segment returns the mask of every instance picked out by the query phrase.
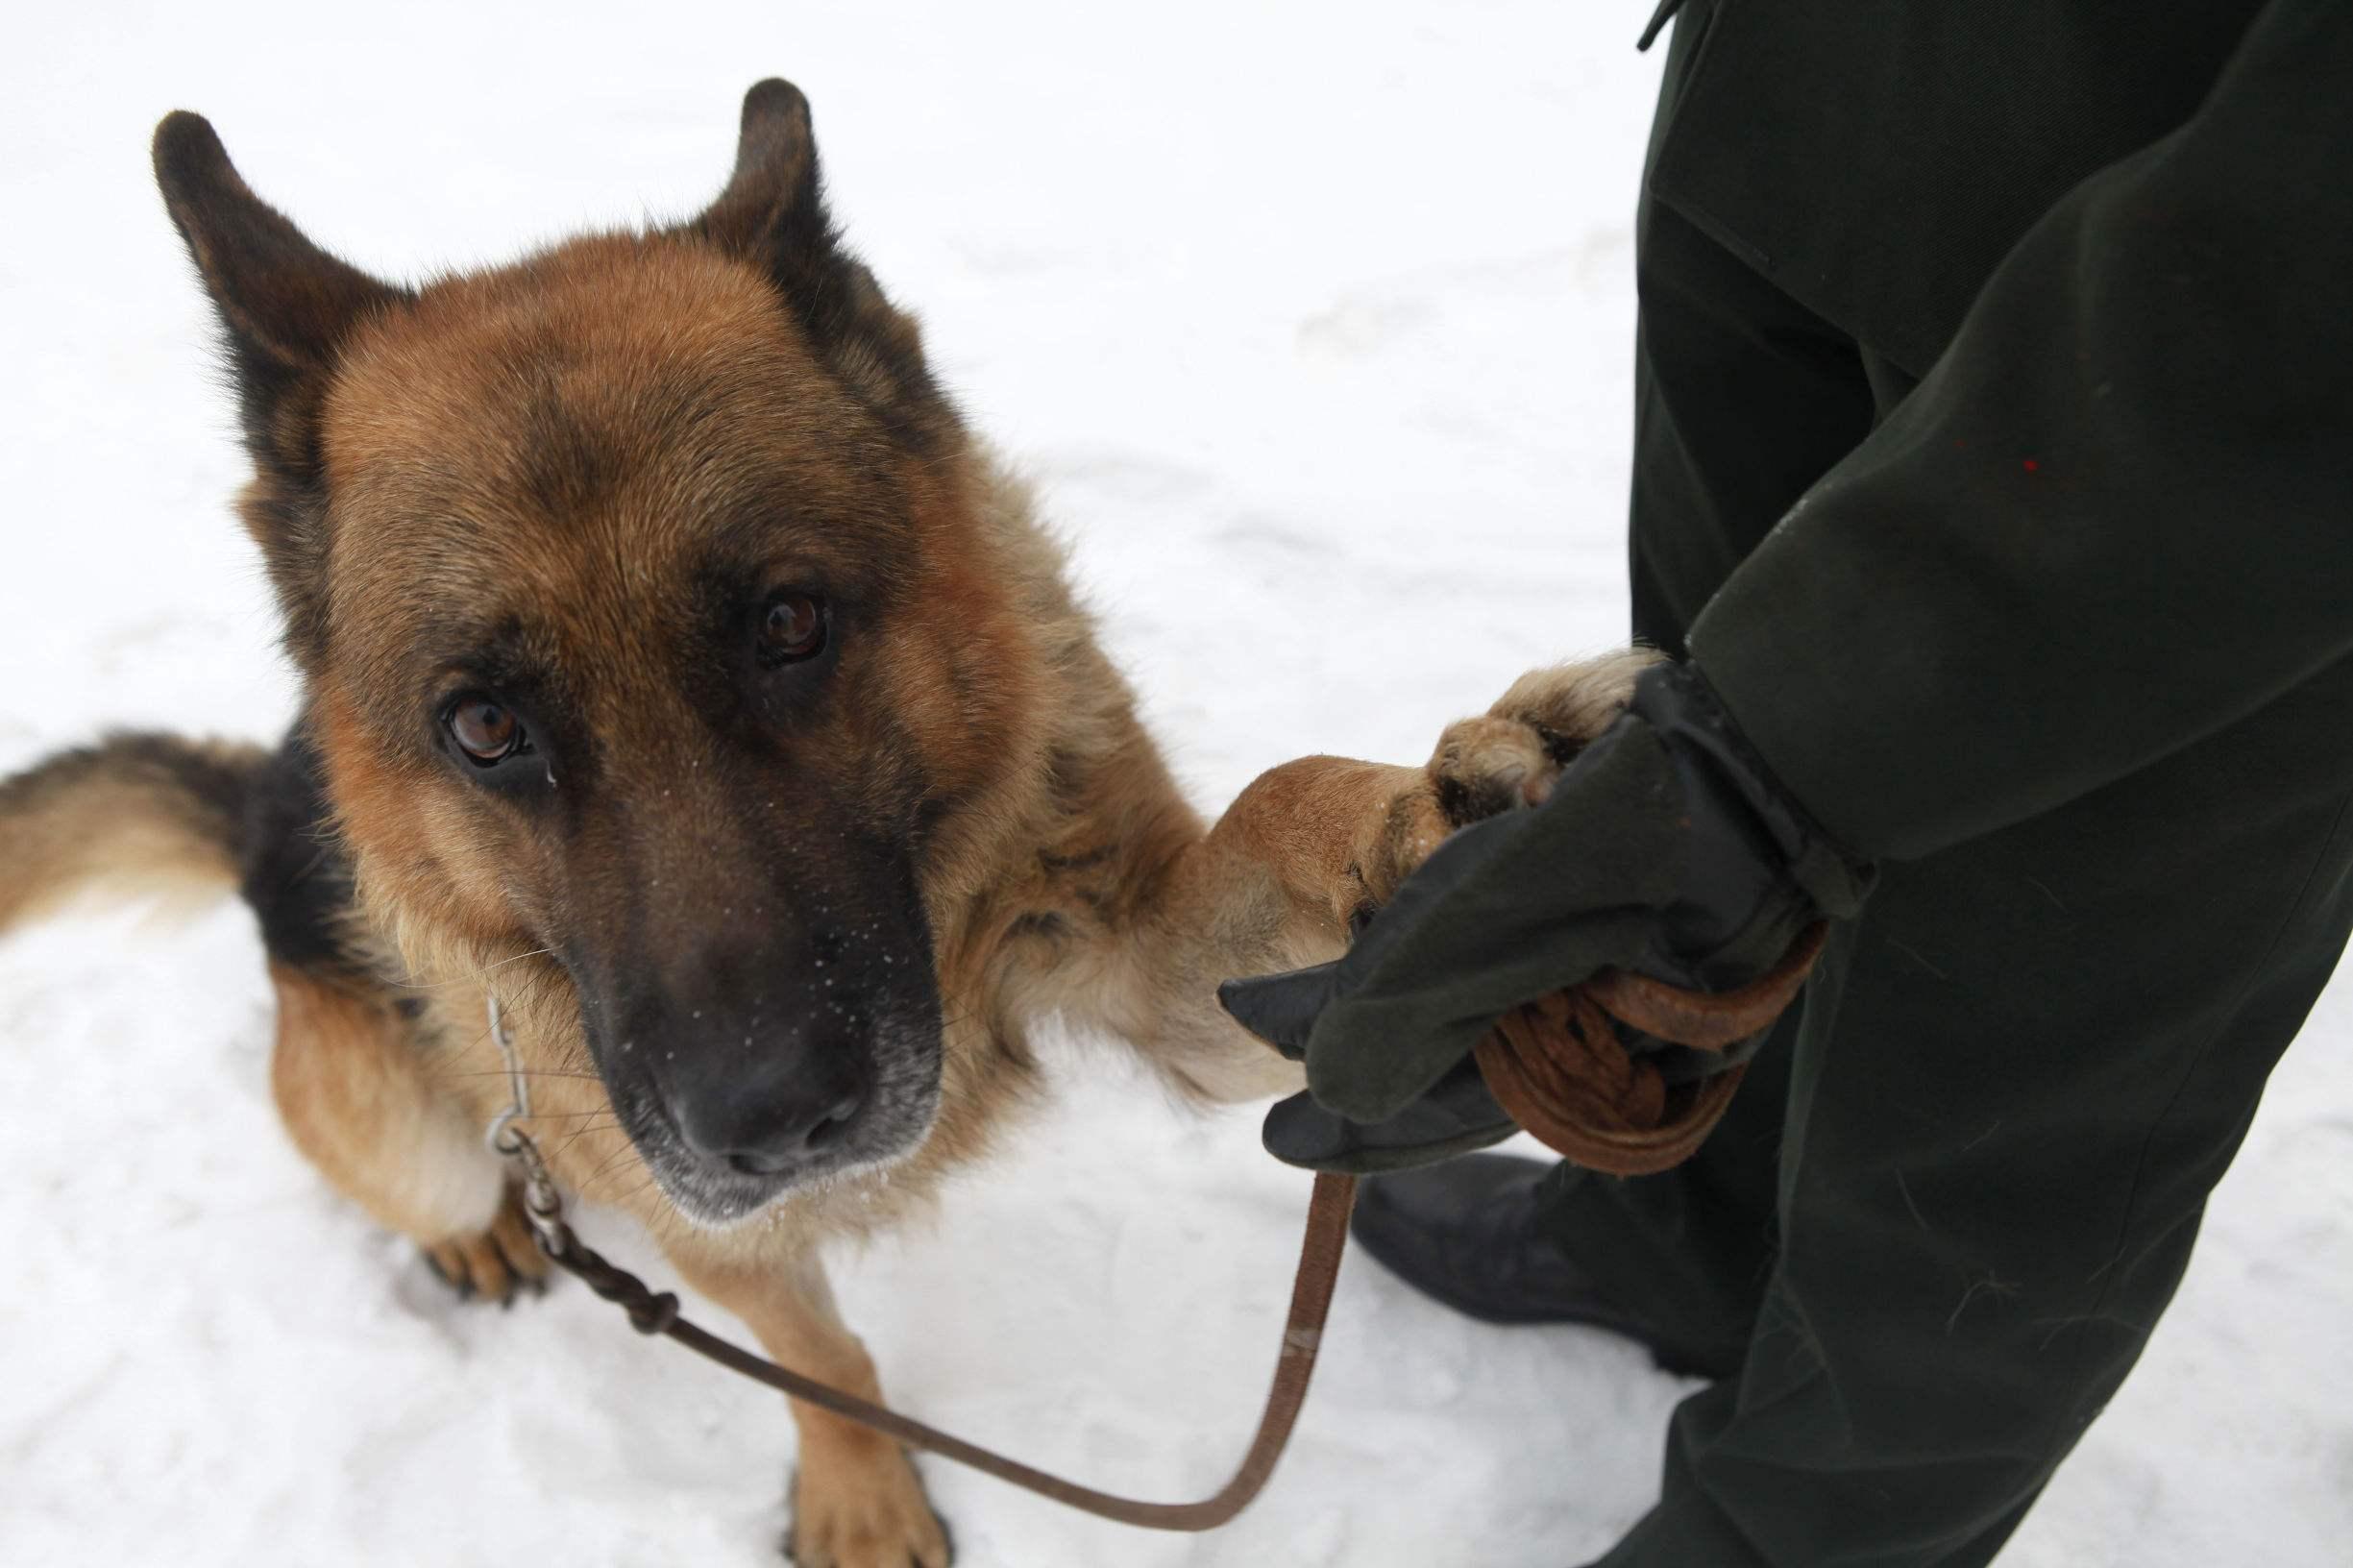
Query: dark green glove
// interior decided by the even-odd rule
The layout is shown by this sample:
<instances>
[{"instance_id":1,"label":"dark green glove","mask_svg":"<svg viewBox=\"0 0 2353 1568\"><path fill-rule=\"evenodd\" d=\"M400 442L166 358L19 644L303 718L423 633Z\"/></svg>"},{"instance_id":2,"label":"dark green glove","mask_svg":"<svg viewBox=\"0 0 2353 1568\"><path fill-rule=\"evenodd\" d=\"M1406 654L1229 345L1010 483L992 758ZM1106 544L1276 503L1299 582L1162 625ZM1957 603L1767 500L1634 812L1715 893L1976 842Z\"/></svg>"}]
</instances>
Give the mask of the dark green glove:
<instances>
[{"instance_id":1,"label":"dark green glove","mask_svg":"<svg viewBox=\"0 0 2353 1568\"><path fill-rule=\"evenodd\" d=\"M1520 1130L1494 1099L1475 1063L1466 1057L1448 1069L1432 1089L1392 1116L1369 1125L1352 1121L1317 1104L1310 1093L1295 1094L1270 1107L1262 1127L1262 1144L1284 1162L1312 1169L1368 1176L1432 1163L1491 1146Z\"/></svg>"},{"instance_id":2,"label":"dark green glove","mask_svg":"<svg viewBox=\"0 0 2353 1568\"><path fill-rule=\"evenodd\" d=\"M1822 917L1852 914L1869 876L1826 842L1744 744L1696 671L1663 665L1641 677L1630 712L1569 765L1543 807L1479 821L1451 836L1399 889L1340 961L1286 974L1226 982L1219 999L1239 1022L1308 1066L1309 1092L1273 1108L1264 1134L1270 1153L1311 1168L1372 1171L1440 1159L1498 1140L1513 1130L1466 1058L1503 1013L1614 966L1699 990L1728 991L1760 977ZM1641 1038L1627 1044L1652 1058L1671 1084L1721 1069L1744 1054L1702 1052Z\"/></svg>"}]
</instances>

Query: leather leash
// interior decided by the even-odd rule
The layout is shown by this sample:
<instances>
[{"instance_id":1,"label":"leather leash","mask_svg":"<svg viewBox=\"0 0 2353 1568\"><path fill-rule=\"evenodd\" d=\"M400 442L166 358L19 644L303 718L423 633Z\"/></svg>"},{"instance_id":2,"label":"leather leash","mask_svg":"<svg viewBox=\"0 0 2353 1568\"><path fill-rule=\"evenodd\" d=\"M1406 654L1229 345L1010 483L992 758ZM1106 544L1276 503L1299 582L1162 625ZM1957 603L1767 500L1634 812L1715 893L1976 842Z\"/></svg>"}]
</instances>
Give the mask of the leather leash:
<instances>
[{"instance_id":1,"label":"leather leash","mask_svg":"<svg viewBox=\"0 0 2353 1568\"><path fill-rule=\"evenodd\" d=\"M489 1021L515 1086L515 1103L491 1125L491 1145L522 1170L526 1210L541 1251L601 1297L621 1306L640 1334L664 1335L729 1370L895 1439L1091 1515L1129 1525L1174 1531L1205 1531L1231 1521L1260 1494L1284 1451L1308 1392L1347 1237L1358 1179L1327 1172L1315 1177L1278 1360L1256 1434L1230 1480L1212 1497L1190 1503L1158 1503L1117 1496L1058 1477L754 1355L681 1317L676 1294L658 1291L582 1243L563 1219L562 1201L537 1147L517 1123L528 1116L527 1086L493 996ZM1477 1049L1474 1056L1499 1105L1548 1145L1581 1164L1624 1174L1661 1170L1688 1157L1719 1119L1744 1068L1737 1066L1695 1085L1647 1091L1642 1064L1627 1055L1609 1020L1695 1048L1721 1050L1770 1026L1801 990L1821 949L1822 930L1816 926L1771 975L1736 992L1705 994L1614 970L1514 1012ZM1619 1090L1596 1095L1586 1080L1599 1067Z\"/></svg>"},{"instance_id":2,"label":"leather leash","mask_svg":"<svg viewBox=\"0 0 2353 1568\"><path fill-rule=\"evenodd\" d=\"M683 1319L675 1294L653 1291L641 1280L580 1242L558 1215L542 1215L539 1197L527 1195L526 1205L543 1252L600 1296L623 1306L639 1333L665 1335L729 1370L880 1433L909 1447L923 1450L1081 1511L1122 1524L1173 1531L1204 1531L1230 1522L1258 1496L1277 1465L1306 1398L1347 1236L1357 1183L1351 1175L1318 1174L1313 1185L1293 1290L1274 1374L1257 1432L1232 1477L1213 1496L1192 1503L1163 1503L1121 1497L1058 1477L759 1357Z\"/></svg>"}]
</instances>

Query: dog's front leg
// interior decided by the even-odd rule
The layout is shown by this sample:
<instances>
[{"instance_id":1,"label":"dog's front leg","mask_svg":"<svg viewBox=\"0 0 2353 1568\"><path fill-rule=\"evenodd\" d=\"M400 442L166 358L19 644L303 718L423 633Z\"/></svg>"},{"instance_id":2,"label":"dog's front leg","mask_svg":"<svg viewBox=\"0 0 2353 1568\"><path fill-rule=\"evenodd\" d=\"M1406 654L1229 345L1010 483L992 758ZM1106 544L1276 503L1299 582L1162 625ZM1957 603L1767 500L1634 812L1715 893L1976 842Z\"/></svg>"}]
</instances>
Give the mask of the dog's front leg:
<instances>
[{"instance_id":1,"label":"dog's front leg","mask_svg":"<svg viewBox=\"0 0 2353 1568\"><path fill-rule=\"evenodd\" d=\"M502 1302L545 1281L548 1265L533 1244L520 1204L466 1107L433 1066L433 1045L388 990L344 974L323 974L274 962L271 971L279 1011L271 1068L273 1096L291 1140L336 1190L359 1204L380 1224L413 1240L438 1274L461 1294Z\"/></svg>"},{"instance_id":2,"label":"dog's front leg","mask_svg":"<svg viewBox=\"0 0 2353 1568\"><path fill-rule=\"evenodd\" d=\"M947 1568L950 1555L945 1534L929 1504L908 1456L896 1443L822 1409L791 1401L800 1441L786 1555L801 1568ZM724 1237L688 1234L664 1244L666 1254L687 1283L743 1321L778 1363L871 1401L882 1397L872 1360L841 1317L821 1262L813 1251L802 1251L779 1263L773 1249L762 1244L753 1257L731 1256Z\"/></svg>"},{"instance_id":3,"label":"dog's front leg","mask_svg":"<svg viewBox=\"0 0 2353 1568\"><path fill-rule=\"evenodd\" d=\"M1321 755L1270 769L1244 790L1212 829L1177 849L1152 883L1157 893L1124 935L1125 955L1097 1019L1133 1041L1178 1085L1203 1099L1246 1099L1300 1087L1299 1073L1231 1021L1214 1000L1218 981L1324 962L1345 950L1351 921L1377 909L1450 832L1471 821L1541 802L1566 761L1622 712L1636 677L1657 655L1635 649L1530 673L1485 713L1448 727L1426 765L1409 769ZM1064 1005L1086 1012L1083 997Z\"/></svg>"},{"instance_id":4,"label":"dog's front leg","mask_svg":"<svg viewBox=\"0 0 2353 1568\"><path fill-rule=\"evenodd\" d=\"M1368 867L1384 857L1383 837L1395 802L1412 793L1421 777L1419 771L1324 755L1294 760L1259 776L1205 834L1196 829L1151 880L1153 894L1114 941L1123 960L1103 969L1109 983L1072 988L1061 1006L1128 1041L1179 1090L1195 1100L1233 1102L1289 1092L1303 1086L1300 1070L1235 1024L1216 1004L1216 988L1224 978L1270 972L1326 961L1344 951L1352 912L1367 898Z\"/></svg>"}]
</instances>

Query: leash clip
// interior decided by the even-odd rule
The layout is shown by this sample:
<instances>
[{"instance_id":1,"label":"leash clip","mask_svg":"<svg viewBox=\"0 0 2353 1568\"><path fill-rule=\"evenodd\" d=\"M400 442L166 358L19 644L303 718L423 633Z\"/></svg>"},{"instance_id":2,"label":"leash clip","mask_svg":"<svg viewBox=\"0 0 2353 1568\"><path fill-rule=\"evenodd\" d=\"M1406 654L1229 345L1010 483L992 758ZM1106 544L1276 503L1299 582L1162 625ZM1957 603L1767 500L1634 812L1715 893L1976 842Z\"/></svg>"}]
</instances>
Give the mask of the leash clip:
<instances>
[{"instance_id":1,"label":"leash clip","mask_svg":"<svg viewBox=\"0 0 2353 1568\"><path fill-rule=\"evenodd\" d=\"M521 1145L528 1141L515 1124L531 1116L527 1083L495 992L486 993L489 1035L499 1050L509 1080L510 1103L490 1121L486 1140L493 1151L509 1159L517 1157Z\"/></svg>"},{"instance_id":2,"label":"leash clip","mask_svg":"<svg viewBox=\"0 0 2353 1568\"><path fill-rule=\"evenodd\" d=\"M512 1165L520 1175L527 1218L543 1252L558 1257L570 1239L563 1218L561 1199L540 1150L519 1124L531 1115L527 1080L495 992L487 993L487 1013L490 1036L500 1051L510 1083L510 1103L490 1121L486 1136L489 1147Z\"/></svg>"}]
</instances>

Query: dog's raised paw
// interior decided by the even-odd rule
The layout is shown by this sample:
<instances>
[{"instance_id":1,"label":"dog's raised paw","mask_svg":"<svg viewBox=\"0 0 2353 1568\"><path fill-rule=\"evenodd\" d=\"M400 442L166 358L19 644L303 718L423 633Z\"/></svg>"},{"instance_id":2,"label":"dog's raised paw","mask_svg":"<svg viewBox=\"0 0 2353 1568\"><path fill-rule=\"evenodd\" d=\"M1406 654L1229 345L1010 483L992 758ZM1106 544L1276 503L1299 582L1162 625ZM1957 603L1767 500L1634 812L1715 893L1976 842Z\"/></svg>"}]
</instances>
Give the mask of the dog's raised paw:
<instances>
[{"instance_id":1,"label":"dog's raised paw","mask_svg":"<svg viewBox=\"0 0 2353 1568\"><path fill-rule=\"evenodd\" d=\"M803 1461L793 1487L793 1522L783 1546L786 1558L799 1568L949 1568L952 1555L945 1530L932 1509L907 1454L894 1444L855 1440L820 1449L804 1446Z\"/></svg>"},{"instance_id":2,"label":"dog's raised paw","mask_svg":"<svg viewBox=\"0 0 2353 1568\"><path fill-rule=\"evenodd\" d=\"M537 1247L517 1192L510 1188L502 1199L500 1209L488 1229L420 1248L429 1268L463 1299L476 1299L509 1307L520 1292L544 1293L551 1265Z\"/></svg>"}]
</instances>

